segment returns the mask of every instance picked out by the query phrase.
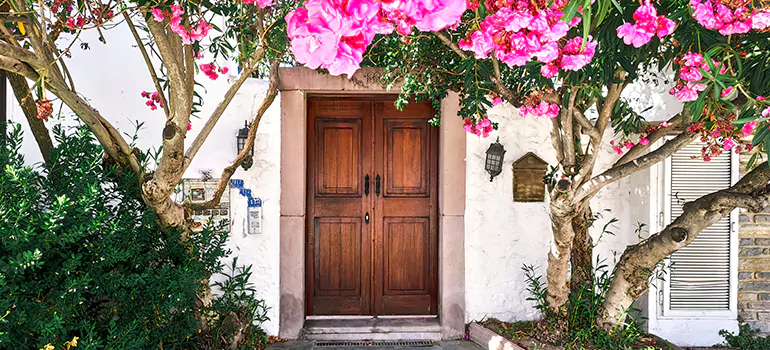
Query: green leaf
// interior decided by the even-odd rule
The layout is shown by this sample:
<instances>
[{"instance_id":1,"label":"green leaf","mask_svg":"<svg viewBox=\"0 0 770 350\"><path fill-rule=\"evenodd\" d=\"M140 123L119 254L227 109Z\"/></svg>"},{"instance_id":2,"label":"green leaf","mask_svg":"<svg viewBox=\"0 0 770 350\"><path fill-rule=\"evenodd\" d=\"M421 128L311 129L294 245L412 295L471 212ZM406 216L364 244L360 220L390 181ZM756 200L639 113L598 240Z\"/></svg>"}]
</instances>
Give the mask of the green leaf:
<instances>
[{"instance_id":1,"label":"green leaf","mask_svg":"<svg viewBox=\"0 0 770 350\"><path fill-rule=\"evenodd\" d=\"M580 6L580 0L571 0L565 7L563 12L564 12L562 19L563 22L568 23L576 16L578 7Z\"/></svg>"},{"instance_id":2,"label":"green leaf","mask_svg":"<svg viewBox=\"0 0 770 350\"><path fill-rule=\"evenodd\" d=\"M597 27L601 24L608 14L610 9L611 0L598 0L599 2L599 9L596 15L596 19L595 26L598 26Z\"/></svg>"},{"instance_id":3,"label":"green leaf","mask_svg":"<svg viewBox=\"0 0 770 350\"><path fill-rule=\"evenodd\" d=\"M591 17L592 13L591 0L585 0L583 6L583 14L582 18L583 30L583 44L581 49L585 47L590 32L591 24Z\"/></svg>"}]
</instances>

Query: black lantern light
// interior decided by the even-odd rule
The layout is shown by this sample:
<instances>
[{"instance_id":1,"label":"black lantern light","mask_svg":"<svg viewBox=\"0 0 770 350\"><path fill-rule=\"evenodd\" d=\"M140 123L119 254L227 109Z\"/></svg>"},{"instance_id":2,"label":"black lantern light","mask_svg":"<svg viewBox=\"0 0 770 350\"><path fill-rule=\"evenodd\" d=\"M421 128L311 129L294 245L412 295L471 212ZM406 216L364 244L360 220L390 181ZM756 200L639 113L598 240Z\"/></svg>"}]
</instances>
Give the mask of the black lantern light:
<instances>
[{"instance_id":1,"label":"black lantern light","mask_svg":"<svg viewBox=\"0 0 770 350\"><path fill-rule=\"evenodd\" d=\"M486 171L490 174L490 182L492 182L493 178L501 173L503 163L504 155L506 152L502 144L499 143L499 136L496 142L490 145L486 152L486 160L485 167Z\"/></svg>"},{"instance_id":2,"label":"black lantern light","mask_svg":"<svg viewBox=\"0 0 770 350\"><path fill-rule=\"evenodd\" d=\"M243 150L246 144L248 138L249 132L249 126L247 122L244 122L244 127L239 130L236 137L237 143L237 153L240 154ZM244 170L248 170L253 164L253 147L249 149L249 154L247 158L243 161L241 165Z\"/></svg>"}]
</instances>

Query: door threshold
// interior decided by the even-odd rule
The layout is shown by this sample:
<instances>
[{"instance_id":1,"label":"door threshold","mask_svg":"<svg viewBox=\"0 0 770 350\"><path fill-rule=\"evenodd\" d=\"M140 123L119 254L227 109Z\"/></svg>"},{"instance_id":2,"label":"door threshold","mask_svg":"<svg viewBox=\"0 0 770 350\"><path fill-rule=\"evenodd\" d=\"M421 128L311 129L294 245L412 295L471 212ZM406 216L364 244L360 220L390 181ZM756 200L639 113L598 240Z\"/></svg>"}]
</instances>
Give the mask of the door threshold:
<instances>
[{"instance_id":1,"label":"door threshold","mask_svg":"<svg viewBox=\"0 0 770 350\"><path fill-rule=\"evenodd\" d=\"M436 315L376 315L378 316L370 315L313 315L311 316L306 316L304 320L357 320L380 319L436 319L439 317Z\"/></svg>"}]
</instances>

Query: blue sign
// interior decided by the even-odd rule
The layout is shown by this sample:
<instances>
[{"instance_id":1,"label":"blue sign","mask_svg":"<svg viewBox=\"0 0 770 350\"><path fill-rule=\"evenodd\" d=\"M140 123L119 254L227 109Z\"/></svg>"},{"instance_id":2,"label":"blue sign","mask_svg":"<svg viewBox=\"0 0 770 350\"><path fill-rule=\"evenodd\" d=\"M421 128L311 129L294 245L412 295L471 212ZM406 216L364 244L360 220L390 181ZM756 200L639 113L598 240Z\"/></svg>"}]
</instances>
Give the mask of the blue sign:
<instances>
[{"instance_id":1,"label":"blue sign","mask_svg":"<svg viewBox=\"0 0 770 350\"><path fill-rule=\"evenodd\" d=\"M237 189L243 188L244 184L244 180L236 179L231 179L231 187L234 188L239 188Z\"/></svg>"},{"instance_id":2,"label":"blue sign","mask_svg":"<svg viewBox=\"0 0 770 350\"><path fill-rule=\"evenodd\" d=\"M249 198L248 203L248 207L260 207L262 206L262 202L261 198L257 197L255 198Z\"/></svg>"}]
</instances>

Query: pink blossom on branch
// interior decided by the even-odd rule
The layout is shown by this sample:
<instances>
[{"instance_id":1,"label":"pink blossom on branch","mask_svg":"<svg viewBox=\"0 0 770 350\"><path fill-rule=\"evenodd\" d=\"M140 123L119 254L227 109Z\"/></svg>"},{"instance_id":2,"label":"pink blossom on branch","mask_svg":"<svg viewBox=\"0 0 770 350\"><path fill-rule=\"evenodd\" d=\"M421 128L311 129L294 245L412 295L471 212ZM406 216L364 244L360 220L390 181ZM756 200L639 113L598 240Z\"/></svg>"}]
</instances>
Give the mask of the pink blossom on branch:
<instances>
[{"instance_id":1,"label":"pink blossom on branch","mask_svg":"<svg viewBox=\"0 0 770 350\"><path fill-rule=\"evenodd\" d=\"M751 29L762 30L770 26L770 13L763 11L759 12L755 10L751 11L745 6L739 6L735 8L731 8L719 1L715 0L690 0L690 4L694 11L693 16L699 24L708 29L718 30L720 34L727 36L734 34L739 34L748 33Z\"/></svg>"},{"instance_id":2,"label":"pink blossom on branch","mask_svg":"<svg viewBox=\"0 0 770 350\"><path fill-rule=\"evenodd\" d=\"M616 29L618 37L623 39L625 44L638 48L650 42L656 34L660 39L672 33L676 27L676 23L668 19L663 15L658 16L655 8L650 2L650 0L646 0L645 3L636 10L633 15L634 23L625 23Z\"/></svg>"},{"instance_id":3,"label":"pink blossom on branch","mask_svg":"<svg viewBox=\"0 0 770 350\"><path fill-rule=\"evenodd\" d=\"M467 0L395 0L384 2L373 0L308 0L305 5L291 12L286 18L288 36L291 42L291 50L299 62L311 68L324 68L334 75L347 74L350 78L360 66L364 53L376 34L389 34L396 27L398 32L404 35L411 34L413 27L425 31L437 31L458 23L462 14L467 8Z\"/></svg>"}]
</instances>

